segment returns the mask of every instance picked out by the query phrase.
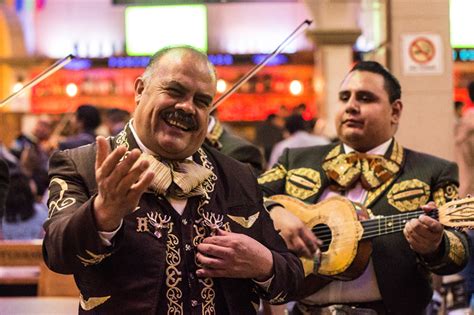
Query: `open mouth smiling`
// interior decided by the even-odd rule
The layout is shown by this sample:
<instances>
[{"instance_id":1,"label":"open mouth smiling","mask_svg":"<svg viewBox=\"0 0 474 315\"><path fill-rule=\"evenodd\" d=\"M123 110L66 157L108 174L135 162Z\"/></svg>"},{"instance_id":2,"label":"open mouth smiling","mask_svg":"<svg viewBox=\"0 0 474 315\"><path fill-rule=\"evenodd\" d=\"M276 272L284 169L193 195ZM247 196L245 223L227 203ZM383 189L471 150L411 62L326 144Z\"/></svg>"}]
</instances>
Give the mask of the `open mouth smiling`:
<instances>
[{"instance_id":1,"label":"open mouth smiling","mask_svg":"<svg viewBox=\"0 0 474 315\"><path fill-rule=\"evenodd\" d=\"M178 110L179 111L173 111L163 112L161 116L164 121L170 126L180 129L184 131L190 131L197 130L197 124L193 116L187 114L182 111Z\"/></svg>"}]
</instances>

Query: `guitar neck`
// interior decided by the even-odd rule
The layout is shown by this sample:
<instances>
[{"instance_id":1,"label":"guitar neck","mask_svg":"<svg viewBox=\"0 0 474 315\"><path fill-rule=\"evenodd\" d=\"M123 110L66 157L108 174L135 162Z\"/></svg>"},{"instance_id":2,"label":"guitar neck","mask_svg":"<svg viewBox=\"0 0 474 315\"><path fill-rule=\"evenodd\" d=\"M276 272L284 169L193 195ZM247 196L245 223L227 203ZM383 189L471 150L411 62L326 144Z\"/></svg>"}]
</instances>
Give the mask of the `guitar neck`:
<instances>
[{"instance_id":1,"label":"guitar neck","mask_svg":"<svg viewBox=\"0 0 474 315\"><path fill-rule=\"evenodd\" d=\"M435 219L438 219L438 211L434 210L426 213L422 210L415 211L410 211L405 213L388 216L385 216L378 218L377 217L372 219L361 221L364 231L361 239L367 239L372 238L378 236L389 234L401 231L404 229L405 225L410 219L417 218L422 214L425 214Z\"/></svg>"}]
</instances>

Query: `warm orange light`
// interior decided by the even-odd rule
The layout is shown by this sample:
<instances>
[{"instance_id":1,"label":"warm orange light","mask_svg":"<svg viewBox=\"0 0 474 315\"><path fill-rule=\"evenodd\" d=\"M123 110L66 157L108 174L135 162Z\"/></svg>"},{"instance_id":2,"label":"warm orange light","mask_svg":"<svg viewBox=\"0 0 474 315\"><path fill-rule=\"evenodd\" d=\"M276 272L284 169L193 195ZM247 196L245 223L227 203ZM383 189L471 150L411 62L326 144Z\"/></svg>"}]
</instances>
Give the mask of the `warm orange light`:
<instances>
[{"instance_id":1,"label":"warm orange light","mask_svg":"<svg viewBox=\"0 0 474 315\"><path fill-rule=\"evenodd\" d=\"M70 97L74 97L76 96L78 92L78 88L76 84L72 83L68 83L66 87L66 94Z\"/></svg>"},{"instance_id":2,"label":"warm orange light","mask_svg":"<svg viewBox=\"0 0 474 315\"><path fill-rule=\"evenodd\" d=\"M303 87L302 83L298 80L295 80L291 81L289 88L291 94L294 95L300 95L303 91Z\"/></svg>"},{"instance_id":3,"label":"warm orange light","mask_svg":"<svg viewBox=\"0 0 474 315\"><path fill-rule=\"evenodd\" d=\"M225 80L221 79L220 78L217 82L217 84L216 89L218 93L221 93L225 92L227 88L227 84Z\"/></svg>"}]
</instances>

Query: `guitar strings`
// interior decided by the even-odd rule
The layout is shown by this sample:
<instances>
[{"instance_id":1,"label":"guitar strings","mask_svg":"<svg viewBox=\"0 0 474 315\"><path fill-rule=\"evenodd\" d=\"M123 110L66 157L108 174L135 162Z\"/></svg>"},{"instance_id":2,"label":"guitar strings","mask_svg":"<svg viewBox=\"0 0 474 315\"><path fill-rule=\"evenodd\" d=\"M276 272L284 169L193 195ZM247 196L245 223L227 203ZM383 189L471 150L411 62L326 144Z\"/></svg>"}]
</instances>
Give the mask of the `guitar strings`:
<instances>
[{"instance_id":1,"label":"guitar strings","mask_svg":"<svg viewBox=\"0 0 474 315\"><path fill-rule=\"evenodd\" d=\"M352 244L354 240L354 237L348 236L350 237L344 237L338 238L337 246L348 246ZM328 247L332 242L330 241L334 238L329 234L329 235L318 236L318 240L319 238L323 243L322 247ZM402 231L404 227L405 223L400 223L402 224L397 224L391 227L390 229L391 231L383 234L390 234ZM375 231L367 231L369 232L363 234L364 238L368 238L376 236L378 236L381 234L379 232L374 230ZM359 239L355 241L359 242Z\"/></svg>"},{"instance_id":2,"label":"guitar strings","mask_svg":"<svg viewBox=\"0 0 474 315\"><path fill-rule=\"evenodd\" d=\"M394 217L403 218L404 220L398 220L395 224L394 221L395 220L385 221L394 223L393 225L391 226L384 225L380 225L380 220L385 220L388 218L373 219L369 219L373 222L361 221L361 223L365 222L364 233L363 231L362 239L371 238L371 237L394 233L402 231L408 219L417 218L424 211L416 211L411 213L396 215L392 217ZM312 231L323 243L323 247L330 245L332 238L333 240L331 229L327 226L320 226L315 228L313 227ZM338 239L337 245L342 246L346 245L347 246L352 244L354 240L354 237L343 237ZM335 225L341 227L346 225L350 225L354 224L354 220L353 222L346 222L341 224ZM406 218L402 217L405 216Z\"/></svg>"},{"instance_id":3,"label":"guitar strings","mask_svg":"<svg viewBox=\"0 0 474 315\"><path fill-rule=\"evenodd\" d=\"M383 230L391 229L392 227L386 225L388 222L395 223L398 221L397 223L401 223L405 224L408 219L416 218L424 212L421 211L415 211L410 213L391 216L360 221L348 221L337 224L331 226L333 229L337 227L342 228L346 226L350 226L356 223L360 222L364 228L364 231L368 231L368 230L373 228ZM323 223L317 223L323 225L319 226L315 226L311 229L314 233L318 233L320 235L332 234L329 226ZM404 221L400 221L401 218ZM383 224L382 221L386 221Z\"/></svg>"}]
</instances>

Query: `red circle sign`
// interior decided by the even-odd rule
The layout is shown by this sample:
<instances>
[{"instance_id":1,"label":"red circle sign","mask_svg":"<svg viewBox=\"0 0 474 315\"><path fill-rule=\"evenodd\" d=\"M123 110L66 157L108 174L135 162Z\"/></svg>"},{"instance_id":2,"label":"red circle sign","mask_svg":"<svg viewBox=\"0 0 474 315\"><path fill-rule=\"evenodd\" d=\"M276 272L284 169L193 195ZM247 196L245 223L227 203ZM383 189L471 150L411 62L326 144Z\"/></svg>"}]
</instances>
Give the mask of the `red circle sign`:
<instances>
[{"instance_id":1,"label":"red circle sign","mask_svg":"<svg viewBox=\"0 0 474 315\"><path fill-rule=\"evenodd\" d=\"M409 47L409 54L413 61L420 64L425 64L429 62L434 58L436 50L434 45L432 41L424 37L418 37L412 41Z\"/></svg>"}]
</instances>

